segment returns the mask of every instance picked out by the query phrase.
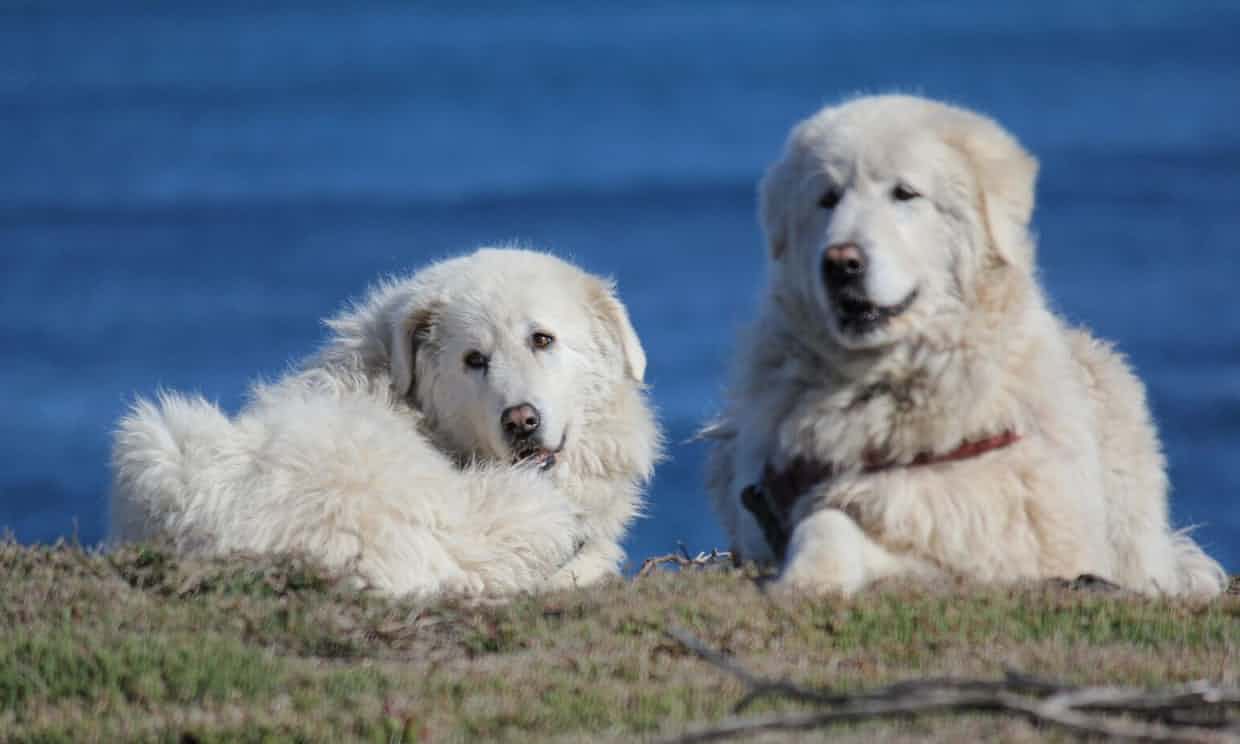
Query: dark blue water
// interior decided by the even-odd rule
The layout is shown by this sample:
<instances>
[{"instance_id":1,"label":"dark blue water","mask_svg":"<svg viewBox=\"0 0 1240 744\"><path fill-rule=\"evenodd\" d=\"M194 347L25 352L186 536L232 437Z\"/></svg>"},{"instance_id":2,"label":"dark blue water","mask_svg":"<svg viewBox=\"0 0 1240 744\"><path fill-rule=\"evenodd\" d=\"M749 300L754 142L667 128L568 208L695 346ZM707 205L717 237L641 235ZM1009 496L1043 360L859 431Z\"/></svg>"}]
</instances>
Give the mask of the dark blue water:
<instances>
[{"instance_id":1,"label":"dark blue water","mask_svg":"<svg viewBox=\"0 0 1240 744\"><path fill-rule=\"evenodd\" d=\"M0 8L0 468L0 523L28 542L73 535L89 543L103 535L109 429L132 395L166 387L198 390L234 409L255 375L273 376L317 345L321 319L377 276L486 243L514 238L556 250L618 280L650 356L649 381L673 445L654 486L649 514L629 540L633 556L721 545L701 484L702 448L684 441L718 403L734 331L754 310L763 254L754 218L754 182L795 120L849 92L900 90L946 98L995 114L1041 157L1038 216L1044 282L1062 312L1120 343L1147 382L1171 462L1176 523L1204 523L1197 535L1233 571L1240 571L1240 267L1240 4L1233 2L868 3L826 10L821 3L723 2L601 10L483 3L417 10L402 2L86 1L15 2Z\"/></svg>"}]
</instances>

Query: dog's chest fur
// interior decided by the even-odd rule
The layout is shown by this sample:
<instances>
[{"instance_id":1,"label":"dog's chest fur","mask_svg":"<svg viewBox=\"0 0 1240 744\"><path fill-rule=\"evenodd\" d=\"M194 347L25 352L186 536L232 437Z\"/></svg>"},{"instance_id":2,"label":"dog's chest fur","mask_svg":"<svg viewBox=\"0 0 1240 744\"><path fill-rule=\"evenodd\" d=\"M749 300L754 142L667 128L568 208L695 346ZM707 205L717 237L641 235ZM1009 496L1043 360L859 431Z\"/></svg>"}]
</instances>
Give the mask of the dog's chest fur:
<instances>
[{"instance_id":1,"label":"dog's chest fur","mask_svg":"<svg viewBox=\"0 0 1240 744\"><path fill-rule=\"evenodd\" d=\"M796 458L829 462L836 472L855 470L874 462L907 463L920 455L950 451L963 441L980 433L996 433L1011 424L976 412L980 402L991 399L990 376L977 367L986 363L963 350L938 350L915 341L887 351L881 357L852 359L848 366L828 368L793 354L782 358L777 375L787 381L771 409L778 412L766 444L769 464L777 468Z\"/></svg>"}]
</instances>

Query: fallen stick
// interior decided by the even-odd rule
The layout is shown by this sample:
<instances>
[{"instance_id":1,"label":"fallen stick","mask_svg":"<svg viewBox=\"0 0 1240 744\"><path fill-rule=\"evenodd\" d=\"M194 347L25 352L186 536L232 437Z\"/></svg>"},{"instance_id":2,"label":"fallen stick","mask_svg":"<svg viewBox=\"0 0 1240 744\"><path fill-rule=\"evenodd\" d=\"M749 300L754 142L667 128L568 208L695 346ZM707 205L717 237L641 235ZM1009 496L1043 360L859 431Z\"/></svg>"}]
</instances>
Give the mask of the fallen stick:
<instances>
[{"instance_id":1,"label":"fallen stick","mask_svg":"<svg viewBox=\"0 0 1240 744\"><path fill-rule=\"evenodd\" d=\"M1240 726L1226 715L1228 707L1240 706L1240 688L1224 688L1202 680L1159 692L1111 686L1083 687L1061 685L1010 670L1002 680L953 679L949 678L911 680L853 695L831 693L756 675L733 658L711 648L683 629L671 628L667 634L703 660L739 679L748 688L736 710L761 697L780 696L826 709L808 712L747 718L735 718L667 740L679 743L714 741L762 732L807 730L842 722L946 712L997 712L1019 715L1033 721L1052 724L1082 735L1161 742L1240 743ZM1171 722L1175 713L1207 711L1219 713L1219 724Z\"/></svg>"}]
</instances>

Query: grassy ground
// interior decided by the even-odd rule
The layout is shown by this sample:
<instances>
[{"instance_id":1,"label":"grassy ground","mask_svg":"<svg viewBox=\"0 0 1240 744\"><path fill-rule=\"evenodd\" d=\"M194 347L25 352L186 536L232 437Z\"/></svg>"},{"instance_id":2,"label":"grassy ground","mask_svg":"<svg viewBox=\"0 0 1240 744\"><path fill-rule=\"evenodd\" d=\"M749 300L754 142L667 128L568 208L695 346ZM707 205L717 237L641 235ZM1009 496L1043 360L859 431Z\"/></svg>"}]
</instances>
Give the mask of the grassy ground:
<instances>
[{"instance_id":1,"label":"grassy ground","mask_svg":"<svg viewBox=\"0 0 1240 744\"><path fill-rule=\"evenodd\" d=\"M136 548L105 556L69 547L24 547L0 541L0 741L299 741L638 740L676 734L727 715L743 691L739 683L690 655L664 632L674 624L734 654L754 671L849 691L916 676L955 675L998 677L1007 666L1067 682L1160 685L1202 678L1234 684L1240 681L1240 594L1202 605L1039 586L1014 589L886 586L854 599L796 599L767 597L747 571L666 573L586 590L528 598L493 607L450 601L430 605L351 594L315 568L294 559L183 562L158 549ZM860 724L829 731L846 739L1034 739L1063 736L1015 718L971 715ZM772 701L750 711L792 710L796 706Z\"/></svg>"}]
</instances>

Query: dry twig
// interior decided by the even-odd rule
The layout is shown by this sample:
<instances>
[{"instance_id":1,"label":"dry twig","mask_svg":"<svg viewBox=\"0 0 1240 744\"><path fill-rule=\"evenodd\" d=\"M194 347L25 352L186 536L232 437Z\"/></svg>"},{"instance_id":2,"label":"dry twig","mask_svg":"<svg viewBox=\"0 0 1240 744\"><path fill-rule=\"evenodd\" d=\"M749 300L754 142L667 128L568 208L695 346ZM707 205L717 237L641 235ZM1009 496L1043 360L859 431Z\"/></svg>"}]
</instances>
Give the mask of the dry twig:
<instances>
[{"instance_id":1,"label":"dry twig","mask_svg":"<svg viewBox=\"0 0 1240 744\"><path fill-rule=\"evenodd\" d=\"M668 564L673 564L680 568L694 568L701 569L721 565L728 566L732 564L732 552L713 549L709 552L700 552L695 556L690 556L682 547L682 552L653 557L644 560L637 574L639 578L648 576L661 566Z\"/></svg>"},{"instance_id":2,"label":"dry twig","mask_svg":"<svg viewBox=\"0 0 1240 744\"><path fill-rule=\"evenodd\" d=\"M1240 706L1240 688L1224 688L1200 681L1158 692L1119 687L1078 687L1062 685L1011 671L1000 681L944 678L911 680L853 695L830 693L756 675L732 658L709 647L684 629L672 629L667 634L705 661L741 680L748 690L736 707L738 711L759 697L782 697L822 708L811 712L748 718L733 718L670 740L679 743L713 741L767 731L807 730L840 722L941 712L998 712L1019 715L1036 722L1053 724L1082 735L1164 742L1240 742L1240 723L1227 717L1228 708ZM1216 723L1182 722L1183 713L1216 713Z\"/></svg>"}]
</instances>

